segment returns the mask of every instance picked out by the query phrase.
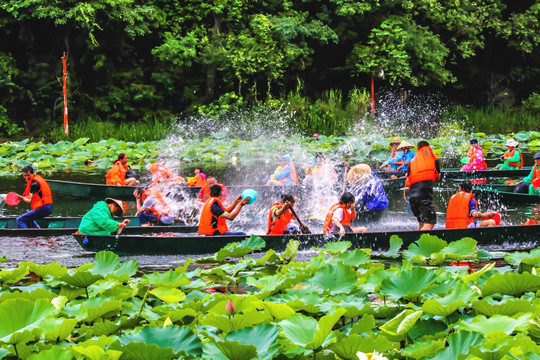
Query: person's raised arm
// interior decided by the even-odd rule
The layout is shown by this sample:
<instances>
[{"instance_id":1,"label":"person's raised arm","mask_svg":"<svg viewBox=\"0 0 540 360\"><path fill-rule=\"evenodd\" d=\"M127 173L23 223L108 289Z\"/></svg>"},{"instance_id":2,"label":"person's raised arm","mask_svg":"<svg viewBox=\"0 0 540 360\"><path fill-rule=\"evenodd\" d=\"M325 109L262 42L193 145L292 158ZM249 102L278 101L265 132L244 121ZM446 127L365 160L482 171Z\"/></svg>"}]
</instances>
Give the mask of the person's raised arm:
<instances>
[{"instance_id":1,"label":"person's raised arm","mask_svg":"<svg viewBox=\"0 0 540 360\"><path fill-rule=\"evenodd\" d=\"M234 201L232 204L225 208L224 209L226 212L231 213L235 208L238 203L242 201L242 198L240 194Z\"/></svg>"},{"instance_id":2,"label":"person's raised arm","mask_svg":"<svg viewBox=\"0 0 540 360\"><path fill-rule=\"evenodd\" d=\"M239 213L243 206L247 204L250 201L248 200L250 199L246 198L237 203L235 199L236 207L231 211L233 212L227 212L229 211L224 212L221 216L222 217L229 220L234 220Z\"/></svg>"}]
</instances>

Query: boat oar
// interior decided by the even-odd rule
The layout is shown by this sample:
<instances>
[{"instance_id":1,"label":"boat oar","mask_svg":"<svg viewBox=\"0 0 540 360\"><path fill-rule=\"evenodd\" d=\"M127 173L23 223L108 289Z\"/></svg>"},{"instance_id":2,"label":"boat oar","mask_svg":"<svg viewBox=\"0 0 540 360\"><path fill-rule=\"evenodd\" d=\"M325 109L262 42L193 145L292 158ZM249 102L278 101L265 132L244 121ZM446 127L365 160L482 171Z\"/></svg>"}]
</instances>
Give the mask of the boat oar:
<instances>
[{"instance_id":1,"label":"boat oar","mask_svg":"<svg viewBox=\"0 0 540 360\"><path fill-rule=\"evenodd\" d=\"M345 193L346 186L347 174L348 170L350 167L348 162L345 162L344 165L343 179L342 194Z\"/></svg>"},{"instance_id":2,"label":"boat oar","mask_svg":"<svg viewBox=\"0 0 540 360\"><path fill-rule=\"evenodd\" d=\"M311 232L308 227L304 224L302 222L298 217L293 207L289 207L293 215L294 215L300 226L300 230L302 234L311 234Z\"/></svg>"}]
</instances>

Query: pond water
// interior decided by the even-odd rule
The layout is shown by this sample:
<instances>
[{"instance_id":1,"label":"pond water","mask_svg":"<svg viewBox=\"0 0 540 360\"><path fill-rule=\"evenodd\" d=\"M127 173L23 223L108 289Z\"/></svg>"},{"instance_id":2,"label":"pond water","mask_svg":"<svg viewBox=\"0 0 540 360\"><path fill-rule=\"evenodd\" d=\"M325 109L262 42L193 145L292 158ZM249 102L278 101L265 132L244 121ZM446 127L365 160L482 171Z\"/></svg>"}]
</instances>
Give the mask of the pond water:
<instances>
[{"instance_id":1,"label":"pond water","mask_svg":"<svg viewBox=\"0 0 540 360\"><path fill-rule=\"evenodd\" d=\"M26 238L0 237L0 256L7 255L7 266L14 266L23 261L32 261L38 263L58 262L64 266L73 267L89 262L94 261L94 254L82 250L74 239L70 235L60 237L48 237ZM370 230L381 230L390 229L413 230L417 228L417 222L403 196L403 191L400 190L387 194L390 204L378 221L364 225ZM518 224L524 221L534 213L538 215L540 204L503 204L494 202L480 204L480 211L494 210L502 214L502 224ZM240 221L232 222L231 230L240 229L252 234L263 234L266 229L265 220L268 209L276 199L260 199L254 205L245 207L239 218L245 218L258 219L258 226L246 229L245 222ZM53 216L83 216L97 200L76 199L55 195ZM150 271L154 269L165 269L177 267L185 261L186 256L124 256L123 259L134 257L143 271ZM435 202L437 211L438 223L435 227L443 227L447 202L451 195L457 191L457 186L455 182L438 183L435 192ZM97 173L71 173L67 174L50 174L46 177L58 179L101 183L103 178L103 174ZM0 194L15 191L19 193L24 189L24 180L20 177L0 178ZM28 204L20 204L14 207L7 206L4 202L0 200L0 216L13 216L28 211ZM309 219L313 208L312 199L302 199L297 202L296 208L300 218ZM127 202L128 206L127 215L133 215L136 211L135 202ZM300 259L307 259L316 253L310 250L301 252ZM313 232L321 232L322 225L319 221L315 227L311 226ZM337 191L333 193L317 194L322 197L328 197L337 196Z\"/></svg>"}]
</instances>

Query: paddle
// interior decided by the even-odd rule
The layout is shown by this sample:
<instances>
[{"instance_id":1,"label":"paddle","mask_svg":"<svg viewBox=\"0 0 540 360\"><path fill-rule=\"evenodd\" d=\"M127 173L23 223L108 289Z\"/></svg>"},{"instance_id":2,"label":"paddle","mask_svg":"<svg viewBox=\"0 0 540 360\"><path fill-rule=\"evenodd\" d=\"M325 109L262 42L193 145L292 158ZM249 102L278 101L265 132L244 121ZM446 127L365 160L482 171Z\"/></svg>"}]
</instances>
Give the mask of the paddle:
<instances>
[{"instance_id":1,"label":"paddle","mask_svg":"<svg viewBox=\"0 0 540 360\"><path fill-rule=\"evenodd\" d=\"M300 226L300 230L302 234L311 234L311 232L308 227L304 224L302 222L297 215L293 207L289 207L293 215L294 215Z\"/></svg>"},{"instance_id":2,"label":"paddle","mask_svg":"<svg viewBox=\"0 0 540 360\"><path fill-rule=\"evenodd\" d=\"M345 162L344 165L343 179L342 194L345 193L346 186L347 174L349 168L350 170L350 166L348 162Z\"/></svg>"},{"instance_id":3,"label":"paddle","mask_svg":"<svg viewBox=\"0 0 540 360\"><path fill-rule=\"evenodd\" d=\"M15 206L19 204L21 200L16 192L10 192L6 194L5 201L6 204L11 206Z\"/></svg>"}]
</instances>

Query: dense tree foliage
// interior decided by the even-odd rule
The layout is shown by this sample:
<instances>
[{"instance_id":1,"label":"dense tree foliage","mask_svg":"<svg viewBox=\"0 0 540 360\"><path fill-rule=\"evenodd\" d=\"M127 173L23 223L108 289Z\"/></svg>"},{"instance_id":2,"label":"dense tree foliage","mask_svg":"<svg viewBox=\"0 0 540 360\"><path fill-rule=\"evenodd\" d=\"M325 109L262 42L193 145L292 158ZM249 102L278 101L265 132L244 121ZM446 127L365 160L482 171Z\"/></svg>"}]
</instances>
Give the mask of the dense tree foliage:
<instances>
[{"instance_id":1,"label":"dense tree foliage","mask_svg":"<svg viewBox=\"0 0 540 360\"><path fill-rule=\"evenodd\" d=\"M68 60L70 115L77 119L115 119L119 121L150 121L167 119L176 114L220 100L250 103L285 97L289 91L298 91L304 96L317 97L331 88L346 92L355 87L367 87L371 76L384 72L383 82L391 86L442 91L459 102L483 105L503 102L512 105L540 90L539 82L540 62L540 0L458 0L454 1L416 0L393 1L389 0L309 0L299 1L277 0L87 0L4 0L0 8L0 127L23 126L30 130L62 118L62 79L60 58L65 51Z\"/></svg>"}]
</instances>

